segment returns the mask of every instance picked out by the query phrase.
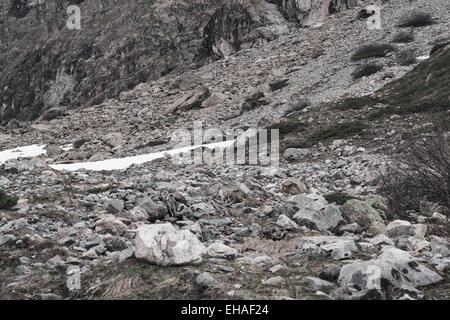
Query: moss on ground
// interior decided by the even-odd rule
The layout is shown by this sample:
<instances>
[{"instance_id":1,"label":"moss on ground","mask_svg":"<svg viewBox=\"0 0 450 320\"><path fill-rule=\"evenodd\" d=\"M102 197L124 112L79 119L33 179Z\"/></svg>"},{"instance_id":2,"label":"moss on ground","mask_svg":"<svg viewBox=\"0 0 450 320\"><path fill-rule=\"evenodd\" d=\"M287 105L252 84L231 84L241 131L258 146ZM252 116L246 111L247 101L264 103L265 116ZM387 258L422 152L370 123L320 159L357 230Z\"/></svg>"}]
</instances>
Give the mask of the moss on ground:
<instances>
[{"instance_id":1,"label":"moss on ground","mask_svg":"<svg viewBox=\"0 0 450 320\"><path fill-rule=\"evenodd\" d=\"M0 208L1 210L5 210L10 209L16 205L18 200L18 197L9 195L2 190L0 190Z\"/></svg>"}]
</instances>

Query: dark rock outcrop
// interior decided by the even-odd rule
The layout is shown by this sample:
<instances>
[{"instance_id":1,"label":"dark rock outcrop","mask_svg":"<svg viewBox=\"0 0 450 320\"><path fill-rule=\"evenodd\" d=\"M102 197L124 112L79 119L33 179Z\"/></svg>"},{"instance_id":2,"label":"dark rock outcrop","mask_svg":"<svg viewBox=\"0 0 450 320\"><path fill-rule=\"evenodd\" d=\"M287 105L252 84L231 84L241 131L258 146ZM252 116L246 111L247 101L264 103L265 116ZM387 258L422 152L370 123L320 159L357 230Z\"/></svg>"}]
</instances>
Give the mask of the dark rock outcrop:
<instances>
[{"instance_id":1,"label":"dark rock outcrop","mask_svg":"<svg viewBox=\"0 0 450 320\"><path fill-rule=\"evenodd\" d=\"M238 1L208 1L204 0L167 2L162 0L132 0L128 1L98 0L86 1L78 0L45 1L9 0L0 9L0 24L2 28L0 35L0 124L5 124L11 119L32 120L41 115L44 110L61 106L72 108L98 104L109 98L115 98L123 91L128 90L140 83L157 79L171 72L183 72L258 43L269 41L289 32L294 25L290 22L308 23L323 16L323 8L333 3L333 13L350 4L353 0L344 1L315 0L293 1L258 1L254 0ZM81 10L81 30L70 30L66 29L67 5L78 4Z\"/></svg>"}]
</instances>

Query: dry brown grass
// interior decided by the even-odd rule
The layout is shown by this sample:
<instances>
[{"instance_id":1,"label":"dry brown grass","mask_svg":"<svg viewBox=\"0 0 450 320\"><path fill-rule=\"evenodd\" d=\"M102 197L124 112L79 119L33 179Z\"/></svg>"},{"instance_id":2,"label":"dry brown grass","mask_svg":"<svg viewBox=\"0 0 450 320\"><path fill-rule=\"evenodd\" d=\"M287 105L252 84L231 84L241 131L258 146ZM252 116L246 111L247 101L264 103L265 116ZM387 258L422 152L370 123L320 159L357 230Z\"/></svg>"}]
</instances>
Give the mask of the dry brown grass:
<instances>
[{"instance_id":1,"label":"dry brown grass","mask_svg":"<svg viewBox=\"0 0 450 320\"><path fill-rule=\"evenodd\" d=\"M82 290L71 297L77 299L123 300L143 300L190 299L201 299L203 293L198 291L194 285L192 275L188 268L180 267L159 267L135 260L130 260L116 266L99 267L92 270L82 278ZM211 298L217 293L215 292L208 292L207 297ZM196 267L201 269L201 265Z\"/></svg>"},{"instance_id":2,"label":"dry brown grass","mask_svg":"<svg viewBox=\"0 0 450 320\"><path fill-rule=\"evenodd\" d=\"M253 251L258 253L265 254L274 258L282 258L287 256L291 254L296 251L296 245L300 237L287 240L275 241L270 239L252 238L246 238L244 244L237 244L233 246L241 253L248 251Z\"/></svg>"},{"instance_id":3,"label":"dry brown grass","mask_svg":"<svg viewBox=\"0 0 450 320\"><path fill-rule=\"evenodd\" d=\"M136 287L140 281L140 274L133 274L135 275L126 276L120 275L118 278L114 279L107 284L105 289L102 295L101 294L102 299L111 300L118 300L133 297Z\"/></svg>"},{"instance_id":4,"label":"dry brown grass","mask_svg":"<svg viewBox=\"0 0 450 320\"><path fill-rule=\"evenodd\" d=\"M0 292L0 300L14 300L18 299L23 300L41 300L41 293L50 293L61 294L65 289L65 277L56 277L48 273L42 273L42 274L38 272L22 281L18 286L14 287L14 290L8 289L10 290L2 289Z\"/></svg>"}]
</instances>

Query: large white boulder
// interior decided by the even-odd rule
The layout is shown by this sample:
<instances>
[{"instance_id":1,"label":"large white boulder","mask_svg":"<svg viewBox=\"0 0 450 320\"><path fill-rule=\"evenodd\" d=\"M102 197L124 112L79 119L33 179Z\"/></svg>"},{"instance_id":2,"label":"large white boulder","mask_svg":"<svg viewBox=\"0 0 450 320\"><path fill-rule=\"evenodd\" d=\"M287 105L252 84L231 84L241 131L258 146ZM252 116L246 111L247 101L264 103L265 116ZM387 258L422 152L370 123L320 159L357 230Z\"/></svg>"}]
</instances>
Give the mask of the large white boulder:
<instances>
[{"instance_id":1,"label":"large white boulder","mask_svg":"<svg viewBox=\"0 0 450 320\"><path fill-rule=\"evenodd\" d=\"M378 260L385 261L393 265L399 269L403 274L412 284L414 286L420 287L421 286L425 286L437 283L443 280L441 276L435 272L416 262L416 260L409 252L393 247L384 247L381 253L378 258Z\"/></svg>"},{"instance_id":2,"label":"large white boulder","mask_svg":"<svg viewBox=\"0 0 450 320\"><path fill-rule=\"evenodd\" d=\"M410 222L402 220L396 220L392 222L387 226L387 235L391 238L393 238L406 235L410 235L410 230L411 226L412 226Z\"/></svg>"},{"instance_id":3,"label":"large white boulder","mask_svg":"<svg viewBox=\"0 0 450 320\"><path fill-rule=\"evenodd\" d=\"M136 239L136 247L135 254L136 258L146 260L157 265L166 266L172 265L197 264L202 261L202 257L207 251L205 246L188 230L178 230L169 223L165 224L143 225L137 230Z\"/></svg>"},{"instance_id":4,"label":"large white boulder","mask_svg":"<svg viewBox=\"0 0 450 320\"><path fill-rule=\"evenodd\" d=\"M335 293L339 299L352 300L383 300L400 299L405 300L418 299L422 297L421 292L416 289L408 278L394 265L386 261L378 260L369 260L371 261L355 262L350 264L344 265L341 269L338 281L338 288Z\"/></svg>"},{"instance_id":5,"label":"large white boulder","mask_svg":"<svg viewBox=\"0 0 450 320\"><path fill-rule=\"evenodd\" d=\"M293 218L297 220L302 225L306 225L322 231L336 228L339 224L344 222L339 208L333 204L329 204L322 196L314 194L303 194L290 197L286 208L292 204L297 210Z\"/></svg>"}]
</instances>

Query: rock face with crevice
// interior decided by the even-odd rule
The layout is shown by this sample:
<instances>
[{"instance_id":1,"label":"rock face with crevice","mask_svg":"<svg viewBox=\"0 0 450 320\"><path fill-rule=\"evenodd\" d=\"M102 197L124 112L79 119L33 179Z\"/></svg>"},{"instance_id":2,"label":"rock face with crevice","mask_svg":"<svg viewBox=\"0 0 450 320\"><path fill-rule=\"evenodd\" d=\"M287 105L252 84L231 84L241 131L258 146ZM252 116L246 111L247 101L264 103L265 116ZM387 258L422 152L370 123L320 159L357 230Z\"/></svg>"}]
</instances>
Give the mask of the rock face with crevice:
<instances>
[{"instance_id":1,"label":"rock face with crevice","mask_svg":"<svg viewBox=\"0 0 450 320\"><path fill-rule=\"evenodd\" d=\"M269 0L269 2L276 4L280 9L285 18L291 21L308 25L325 19L330 14L337 13L355 6L357 5L358 0Z\"/></svg>"},{"instance_id":2,"label":"rock face with crevice","mask_svg":"<svg viewBox=\"0 0 450 320\"><path fill-rule=\"evenodd\" d=\"M11 119L34 120L46 109L63 106L71 108L98 104L109 98L113 98L143 82L157 79L171 72L180 72L197 67L240 50L275 39L300 25L307 25L324 18L330 13L337 12L354 4L353 0L343 1L318 0L298 1L258 1L254 0L238 1L179 1L171 3L160 0L147 1L135 0L120 2L110 0L102 1L65 0L56 2L47 1L7 0L0 8L0 24L2 28L0 35L0 123L5 124ZM67 30L67 6L76 4L81 8L81 30Z\"/></svg>"}]
</instances>

